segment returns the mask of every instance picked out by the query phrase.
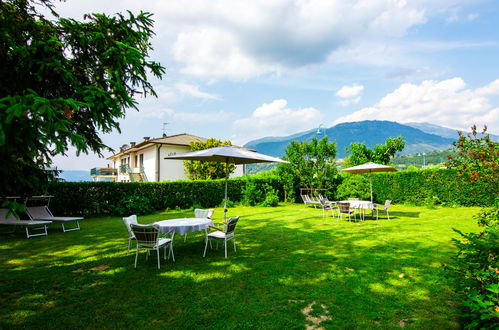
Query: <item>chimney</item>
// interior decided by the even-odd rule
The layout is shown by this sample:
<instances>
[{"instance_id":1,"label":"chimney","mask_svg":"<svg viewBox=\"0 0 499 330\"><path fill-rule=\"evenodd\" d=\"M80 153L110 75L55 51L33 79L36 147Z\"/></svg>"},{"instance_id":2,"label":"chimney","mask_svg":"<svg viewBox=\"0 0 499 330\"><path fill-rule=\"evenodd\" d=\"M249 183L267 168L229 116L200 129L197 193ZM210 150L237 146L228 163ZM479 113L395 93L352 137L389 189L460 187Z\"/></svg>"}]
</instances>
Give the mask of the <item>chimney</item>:
<instances>
[{"instance_id":1,"label":"chimney","mask_svg":"<svg viewBox=\"0 0 499 330\"><path fill-rule=\"evenodd\" d=\"M136 142L130 142L130 146L133 148L134 146L135 148Z\"/></svg>"},{"instance_id":2,"label":"chimney","mask_svg":"<svg viewBox=\"0 0 499 330\"><path fill-rule=\"evenodd\" d=\"M150 138L151 137L143 137L144 141L148 141Z\"/></svg>"}]
</instances>

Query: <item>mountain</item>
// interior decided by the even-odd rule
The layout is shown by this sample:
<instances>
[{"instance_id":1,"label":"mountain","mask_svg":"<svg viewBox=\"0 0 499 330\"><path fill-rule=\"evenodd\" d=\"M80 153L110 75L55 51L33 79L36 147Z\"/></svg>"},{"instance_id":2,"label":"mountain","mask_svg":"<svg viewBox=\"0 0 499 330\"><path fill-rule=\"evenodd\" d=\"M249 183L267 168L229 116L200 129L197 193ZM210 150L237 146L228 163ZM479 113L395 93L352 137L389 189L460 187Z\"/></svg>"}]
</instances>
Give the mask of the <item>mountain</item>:
<instances>
[{"instance_id":1,"label":"mountain","mask_svg":"<svg viewBox=\"0 0 499 330\"><path fill-rule=\"evenodd\" d=\"M428 123L419 123L409 122L404 124L413 127L419 129L424 132L431 134L433 134L447 138L451 138L457 141L458 135L458 129L453 129L432 124ZM489 134L492 141L499 142L499 136L497 135Z\"/></svg>"},{"instance_id":2,"label":"mountain","mask_svg":"<svg viewBox=\"0 0 499 330\"><path fill-rule=\"evenodd\" d=\"M408 154L447 149L456 138L450 138L428 133L416 128L406 125L388 121L362 121L360 122L342 123L324 130L326 136L332 141L336 141L338 146L337 153L337 157L342 158L347 156L345 148L354 142L364 142L367 146L372 148L377 144L383 144L388 137L395 137L401 135L406 139L406 146L404 150L401 154ZM262 153L278 157L284 156L284 151L288 144L293 140L299 142L309 140L318 135L315 130L310 130L305 132L295 134L285 137L268 137L248 142L244 146L255 150ZM317 137L321 138L325 135L321 134Z\"/></svg>"}]
</instances>

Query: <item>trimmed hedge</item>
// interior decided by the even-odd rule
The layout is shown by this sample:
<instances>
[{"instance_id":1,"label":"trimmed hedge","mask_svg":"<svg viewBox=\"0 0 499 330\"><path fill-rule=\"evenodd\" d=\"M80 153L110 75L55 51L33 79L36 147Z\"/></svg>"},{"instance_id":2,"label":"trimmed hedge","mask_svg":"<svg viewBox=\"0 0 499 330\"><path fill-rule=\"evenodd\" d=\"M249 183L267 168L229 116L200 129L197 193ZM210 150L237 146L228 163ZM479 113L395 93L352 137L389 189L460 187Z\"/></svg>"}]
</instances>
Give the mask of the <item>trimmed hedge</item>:
<instances>
[{"instance_id":1,"label":"trimmed hedge","mask_svg":"<svg viewBox=\"0 0 499 330\"><path fill-rule=\"evenodd\" d=\"M207 208L217 206L223 201L225 180L216 180L182 181L153 183L145 182L122 183L108 182L54 182L49 185L48 194L55 196L51 202L51 209L54 213L64 215L97 215L114 214L117 205L124 199L131 196L139 196L147 198L155 210L161 210L178 208L187 208L197 205ZM246 177L232 179L228 180L228 199L234 202L239 202L242 198L242 191L249 179L260 189L264 190L265 185L269 185L277 191L281 201L283 197L283 189L277 177L266 177L265 179Z\"/></svg>"},{"instance_id":2,"label":"trimmed hedge","mask_svg":"<svg viewBox=\"0 0 499 330\"><path fill-rule=\"evenodd\" d=\"M98 215L115 214L116 206L124 199L133 196L140 196L148 199L154 210L161 210L178 208L189 208L194 206L209 207L214 207L222 203L224 195L224 180L183 181L150 183L135 182L131 183L97 182L54 182L50 184L48 193L55 196L51 204L51 208L55 213L63 215ZM387 199L397 203L407 203L418 204L439 203L451 206L455 205L472 206L493 206L499 191L484 184L459 185L460 178L455 171L446 169L434 169L432 170L408 171L373 174L373 189L375 200L382 202ZM283 185L280 181L278 176L251 176L231 179L228 182L228 196L230 201L239 203L243 199L242 195L248 181L254 182L258 191L265 191L267 184L278 192L279 200L283 200ZM338 195L331 198L337 199Z\"/></svg>"},{"instance_id":3,"label":"trimmed hedge","mask_svg":"<svg viewBox=\"0 0 499 330\"><path fill-rule=\"evenodd\" d=\"M454 170L446 169L429 169L418 171L407 171L388 173L373 174L373 191L377 201L391 200L397 203L404 203L423 204L430 200L436 201L445 205L482 206L493 206L498 195L498 186L491 190L491 186L478 183L465 185L459 184L461 179Z\"/></svg>"}]
</instances>

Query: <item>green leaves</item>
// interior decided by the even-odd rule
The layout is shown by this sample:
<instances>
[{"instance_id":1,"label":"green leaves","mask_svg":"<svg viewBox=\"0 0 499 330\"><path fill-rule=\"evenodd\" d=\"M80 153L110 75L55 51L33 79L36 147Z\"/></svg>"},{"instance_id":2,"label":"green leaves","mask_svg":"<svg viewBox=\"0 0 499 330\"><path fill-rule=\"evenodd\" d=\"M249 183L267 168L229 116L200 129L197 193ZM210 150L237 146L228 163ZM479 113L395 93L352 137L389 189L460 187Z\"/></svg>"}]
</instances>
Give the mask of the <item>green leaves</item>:
<instances>
[{"instance_id":1,"label":"green leaves","mask_svg":"<svg viewBox=\"0 0 499 330\"><path fill-rule=\"evenodd\" d=\"M161 79L165 70L159 63L147 60L151 49L150 39L153 35L151 14L145 13L110 16L99 14L86 15L83 22L59 17L53 10L51 0L43 0L41 4L49 8L57 18L51 22L39 15L31 0L9 0L0 2L0 80L0 148L0 156L4 163L0 170L0 195L42 193L43 186L36 187L36 182L44 182L47 178L43 169L51 166L51 158L57 154L64 154L70 145L76 147L77 152L92 152L99 153L106 148L98 133L118 129L117 119L124 117L127 110L136 107L136 95L156 95L148 79L148 72Z\"/></svg>"},{"instance_id":2,"label":"green leaves","mask_svg":"<svg viewBox=\"0 0 499 330\"><path fill-rule=\"evenodd\" d=\"M351 143L347 151L350 155L347 162L347 166L354 166L363 164L368 162L372 162L380 164L388 165L392 157L398 152L403 150L405 146L405 139L401 136L395 137L390 137L386 139L385 144L381 145L377 145L372 149L368 148L364 143Z\"/></svg>"},{"instance_id":3,"label":"green leaves","mask_svg":"<svg viewBox=\"0 0 499 330\"><path fill-rule=\"evenodd\" d=\"M334 184L337 179L337 171L335 165L336 148L336 143L329 143L327 136L319 140L315 137L310 141L299 142L293 141L288 145L285 152L287 156L283 157L291 163L287 164L279 164L277 168L277 172L282 179L286 190L286 200L292 200L299 188L313 188L334 189Z\"/></svg>"}]
</instances>

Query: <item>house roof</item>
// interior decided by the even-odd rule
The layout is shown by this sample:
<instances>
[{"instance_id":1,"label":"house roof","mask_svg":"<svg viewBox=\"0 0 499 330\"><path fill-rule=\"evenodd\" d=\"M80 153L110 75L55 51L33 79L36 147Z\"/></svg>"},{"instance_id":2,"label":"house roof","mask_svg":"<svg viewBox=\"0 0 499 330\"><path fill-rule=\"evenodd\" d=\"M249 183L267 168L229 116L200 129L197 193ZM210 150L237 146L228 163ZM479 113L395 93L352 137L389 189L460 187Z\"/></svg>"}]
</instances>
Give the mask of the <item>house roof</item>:
<instances>
[{"instance_id":1,"label":"house roof","mask_svg":"<svg viewBox=\"0 0 499 330\"><path fill-rule=\"evenodd\" d=\"M199 141L205 142L207 138L200 137L185 133L180 134L169 136L159 138L147 139L133 146L127 148L107 158L111 160L114 158L133 152L137 151L144 148L157 144L171 145L182 146L189 146L190 142Z\"/></svg>"}]
</instances>

